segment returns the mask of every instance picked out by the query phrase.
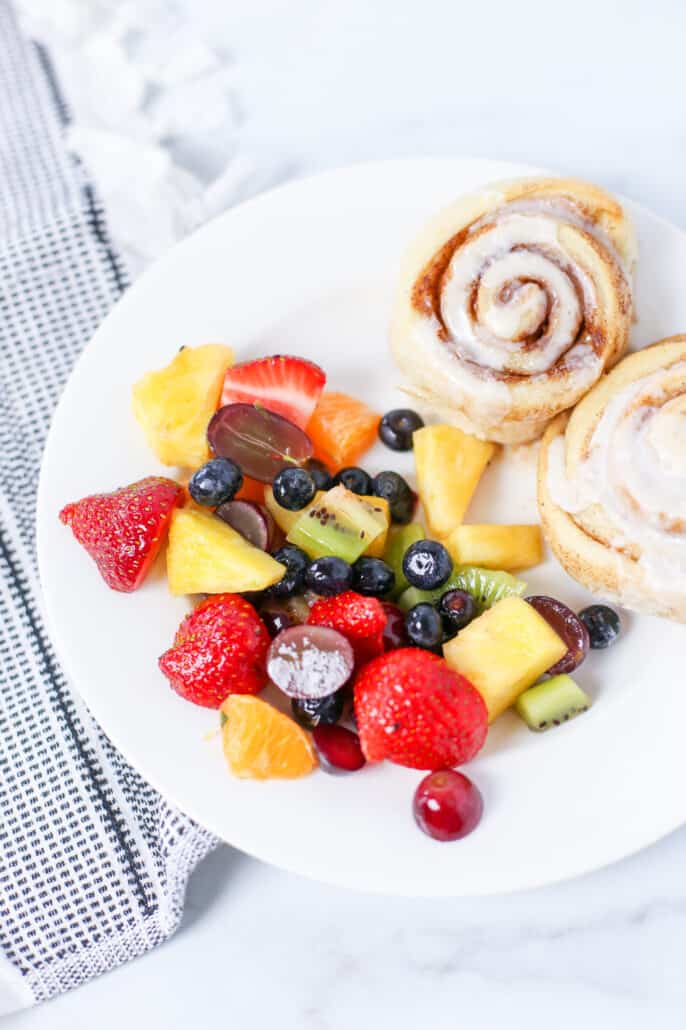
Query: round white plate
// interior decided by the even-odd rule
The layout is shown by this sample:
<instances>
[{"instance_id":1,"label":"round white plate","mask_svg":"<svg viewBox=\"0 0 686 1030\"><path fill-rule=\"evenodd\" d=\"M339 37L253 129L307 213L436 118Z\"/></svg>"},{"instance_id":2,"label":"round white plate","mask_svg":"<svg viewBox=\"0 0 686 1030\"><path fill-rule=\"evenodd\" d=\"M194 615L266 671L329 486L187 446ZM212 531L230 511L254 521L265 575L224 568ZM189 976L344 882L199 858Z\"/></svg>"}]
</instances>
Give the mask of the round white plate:
<instances>
[{"instance_id":1,"label":"round white plate","mask_svg":"<svg viewBox=\"0 0 686 1030\"><path fill-rule=\"evenodd\" d=\"M89 343L66 388L52 425L41 474L38 511L39 560L49 625L65 669L106 732L127 758L169 799L229 843L278 866L339 885L405 895L478 895L540 885L589 871L647 845L686 821L686 750L683 745L686 699L682 680L685 627L649 618L628 617L623 639L609 652L593 654L577 676L596 701L589 713L543 736L532 734L510 713L498 721L482 754L468 769L484 794L485 814L478 831L458 844L437 844L418 831L411 816L412 793L422 774L383 763L346 778L317 773L300 781L256 783L233 779L224 767L219 738L207 736L218 724L216 713L187 704L172 692L156 667L188 605L170 597L161 571L132 596L111 592L56 515L65 502L160 471L131 414L131 386L143 372L166 364L180 346L226 340L241 360L273 352L298 353L323 365L331 387L351 392L382 411L403 402L387 347L386 330L398 259L423 218L458 194L491 180L536 171L525 167L478 160L421 160L360 165L300 181L257 198L210 223L155 264L126 294ZM635 347L686 328L686 234L631 203L640 241ZM495 463L480 487L469 518L513 522L536 520L533 449L526 447ZM532 591L556 595L576 607L588 602L589 596L551 561L527 576ZM364 463L374 471L388 466L411 473L411 456L397 456L378 445Z\"/></svg>"}]
</instances>

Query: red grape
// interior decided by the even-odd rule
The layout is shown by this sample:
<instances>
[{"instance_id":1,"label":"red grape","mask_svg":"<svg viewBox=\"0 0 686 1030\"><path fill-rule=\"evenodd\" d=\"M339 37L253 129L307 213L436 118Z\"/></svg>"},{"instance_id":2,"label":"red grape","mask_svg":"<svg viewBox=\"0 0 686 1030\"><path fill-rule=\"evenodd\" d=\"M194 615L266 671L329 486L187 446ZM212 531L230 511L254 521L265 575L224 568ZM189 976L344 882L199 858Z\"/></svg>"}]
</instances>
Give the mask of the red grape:
<instances>
[{"instance_id":1,"label":"red grape","mask_svg":"<svg viewBox=\"0 0 686 1030\"><path fill-rule=\"evenodd\" d=\"M390 651L402 647L409 646L409 639L406 632L405 621L405 613L396 605L391 602L383 601L381 603L386 615L386 623L383 633L383 642L385 651Z\"/></svg>"},{"instance_id":2,"label":"red grape","mask_svg":"<svg viewBox=\"0 0 686 1030\"><path fill-rule=\"evenodd\" d=\"M216 515L242 535L250 543L262 550L268 550L271 542L273 520L269 512L254 502L242 500L236 500L222 503L216 510Z\"/></svg>"},{"instance_id":3,"label":"red grape","mask_svg":"<svg viewBox=\"0 0 686 1030\"><path fill-rule=\"evenodd\" d=\"M483 810L483 800L478 788L462 773L449 769L429 773L419 784L414 795L413 808L415 820L422 831L437 840L446 841L461 839L473 831L480 821Z\"/></svg>"},{"instance_id":4,"label":"red grape","mask_svg":"<svg viewBox=\"0 0 686 1030\"><path fill-rule=\"evenodd\" d=\"M270 680L289 697L316 699L327 696L345 684L353 672L354 658L352 647L346 638L335 630L324 627L302 625L285 628L272 642L267 655L267 672Z\"/></svg>"},{"instance_id":5,"label":"red grape","mask_svg":"<svg viewBox=\"0 0 686 1030\"><path fill-rule=\"evenodd\" d=\"M355 771L361 768L366 762L357 734L347 728L336 725L318 725L312 730L313 738L321 759L323 768L332 770Z\"/></svg>"},{"instance_id":6,"label":"red grape","mask_svg":"<svg viewBox=\"0 0 686 1030\"><path fill-rule=\"evenodd\" d=\"M304 431L283 417L258 406L247 404L230 404L219 409L210 421L207 432L207 439L213 453L218 456L229 458L237 464L245 475L262 482L271 482L279 471L289 465L302 465L312 456L313 448L311 441Z\"/></svg>"},{"instance_id":7,"label":"red grape","mask_svg":"<svg viewBox=\"0 0 686 1030\"><path fill-rule=\"evenodd\" d=\"M571 673L582 663L586 656L589 648L589 636L587 628L574 612L560 601L548 596L540 595L525 598L549 624L568 647L567 653L547 671L552 675L563 673Z\"/></svg>"}]
</instances>

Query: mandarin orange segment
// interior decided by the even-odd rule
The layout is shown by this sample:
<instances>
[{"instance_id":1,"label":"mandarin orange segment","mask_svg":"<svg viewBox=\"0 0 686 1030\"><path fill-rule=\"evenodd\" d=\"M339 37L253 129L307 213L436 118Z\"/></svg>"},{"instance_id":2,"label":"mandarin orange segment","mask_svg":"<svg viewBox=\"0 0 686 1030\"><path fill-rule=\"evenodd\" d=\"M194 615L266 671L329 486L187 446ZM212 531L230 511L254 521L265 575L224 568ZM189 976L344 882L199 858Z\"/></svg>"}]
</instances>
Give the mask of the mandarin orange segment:
<instances>
[{"instance_id":1,"label":"mandarin orange segment","mask_svg":"<svg viewBox=\"0 0 686 1030\"><path fill-rule=\"evenodd\" d=\"M241 778L267 779L272 778L297 778L308 774L317 766L318 762L313 744L307 732L291 719L264 701L254 696L234 694L228 697L221 707L221 712L226 718L222 731L223 751L231 772Z\"/></svg>"},{"instance_id":2,"label":"mandarin orange segment","mask_svg":"<svg viewBox=\"0 0 686 1030\"><path fill-rule=\"evenodd\" d=\"M255 502L260 504L264 504L265 494L265 486L264 484L246 476L240 489L235 496L235 500L243 500Z\"/></svg>"},{"instance_id":3,"label":"mandarin orange segment","mask_svg":"<svg viewBox=\"0 0 686 1030\"><path fill-rule=\"evenodd\" d=\"M308 424L307 431L315 450L315 455L334 471L346 466L355 465L362 455L373 445L376 440L380 417L362 402L343 393L324 391Z\"/></svg>"},{"instance_id":4,"label":"mandarin orange segment","mask_svg":"<svg viewBox=\"0 0 686 1030\"><path fill-rule=\"evenodd\" d=\"M190 507L201 511L201 506L196 503L190 495L189 486L191 475L191 473L180 475L179 480L180 484L183 490L183 505L186 507Z\"/></svg>"}]
</instances>

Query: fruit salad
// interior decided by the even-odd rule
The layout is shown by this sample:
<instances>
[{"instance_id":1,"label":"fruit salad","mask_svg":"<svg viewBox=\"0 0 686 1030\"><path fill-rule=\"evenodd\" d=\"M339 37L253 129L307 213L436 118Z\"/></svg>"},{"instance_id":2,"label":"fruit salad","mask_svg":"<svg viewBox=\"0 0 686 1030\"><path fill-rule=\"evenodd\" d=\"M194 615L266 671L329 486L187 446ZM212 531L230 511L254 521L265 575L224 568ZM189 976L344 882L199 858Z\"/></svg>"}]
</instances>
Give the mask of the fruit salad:
<instances>
[{"instance_id":1,"label":"fruit salad","mask_svg":"<svg viewBox=\"0 0 686 1030\"><path fill-rule=\"evenodd\" d=\"M612 645L621 631L617 612L598 603L577 614L556 597L527 596L520 572L544 559L538 525L468 524L464 516L496 447L448 425L426 425L415 411L400 408L379 416L358 399L327 388L326 372L307 359L278 355L235 364L230 347L213 344L181 350L165 368L146 374L133 388L133 412L158 461L175 469L173 477L153 475L125 487L66 504L59 516L95 563L108 588L125 593L140 589L165 544L169 591L189 597L192 606L158 664L171 689L188 702L219 711L223 754L233 776L256 779L302 777L317 770L362 775L365 765L387 761L425 772L410 806L419 829L437 841L457 840L475 830L484 806L478 786L463 770L484 746L490 724L510 708L534 732L548 730L589 709L590 699L571 676L590 650ZM379 439L392 452L414 451L416 487L391 467L374 474L362 467L364 453ZM259 696L269 683L279 691L280 706Z\"/></svg>"}]
</instances>

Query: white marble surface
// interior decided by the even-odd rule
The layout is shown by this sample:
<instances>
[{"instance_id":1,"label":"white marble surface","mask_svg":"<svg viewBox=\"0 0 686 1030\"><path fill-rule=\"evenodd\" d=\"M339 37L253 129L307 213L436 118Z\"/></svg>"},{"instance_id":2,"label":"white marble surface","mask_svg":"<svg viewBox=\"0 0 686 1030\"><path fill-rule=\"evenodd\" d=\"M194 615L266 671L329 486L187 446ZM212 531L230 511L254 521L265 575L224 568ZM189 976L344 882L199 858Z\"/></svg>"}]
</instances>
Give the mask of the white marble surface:
<instances>
[{"instance_id":1,"label":"white marble surface","mask_svg":"<svg viewBox=\"0 0 686 1030\"><path fill-rule=\"evenodd\" d=\"M583 879L523 895L472 901L409 901L357 895L297 879L222 847L202 865L190 884L186 920L176 938L155 952L39 1009L6 1019L11 1030L119 1030L123 1025L154 1030L212 1026L290 1030L346 1030L353 1026L444 1030L492 1028L682 1028L686 1022L683 942L686 935L686 829L643 853ZM414 5L391 0L308 3L304 0L180 0L220 52L229 71L234 123L230 148L253 163L243 192L331 165L384 156L463 153L519 160L589 177L643 202L686 228L683 50L686 7L678 2L583 0L567 6L556 2L464 4L451 0ZM193 150L181 156L191 169L209 178L213 156Z\"/></svg>"}]
</instances>

